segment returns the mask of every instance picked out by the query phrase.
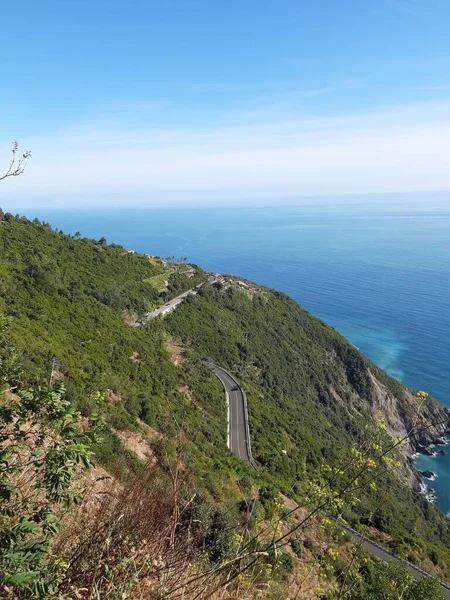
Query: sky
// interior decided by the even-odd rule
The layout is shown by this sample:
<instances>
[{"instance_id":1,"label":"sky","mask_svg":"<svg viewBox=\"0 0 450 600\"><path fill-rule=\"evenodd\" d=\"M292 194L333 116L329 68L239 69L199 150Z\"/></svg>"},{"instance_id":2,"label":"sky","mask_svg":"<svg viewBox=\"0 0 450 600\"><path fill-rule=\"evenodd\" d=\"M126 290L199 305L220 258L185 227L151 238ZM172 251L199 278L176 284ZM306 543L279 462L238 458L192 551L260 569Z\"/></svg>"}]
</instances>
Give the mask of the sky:
<instances>
[{"instance_id":1,"label":"sky","mask_svg":"<svg viewBox=\"0 0 450 600\"><path fill-rule=\"evenodd\" d=\"M18 139L21 148L33 152L24 176L0 184L0 205L8 209L41 207L234 205L303 200L325 196L362 197L369 194L429 194L450 191L450 0L127 0L23 0L19 3L3 3L0 24L0 53L2 57L0 107L0 169L7 164L11 140Z\"/></svg>"}]
</instances>

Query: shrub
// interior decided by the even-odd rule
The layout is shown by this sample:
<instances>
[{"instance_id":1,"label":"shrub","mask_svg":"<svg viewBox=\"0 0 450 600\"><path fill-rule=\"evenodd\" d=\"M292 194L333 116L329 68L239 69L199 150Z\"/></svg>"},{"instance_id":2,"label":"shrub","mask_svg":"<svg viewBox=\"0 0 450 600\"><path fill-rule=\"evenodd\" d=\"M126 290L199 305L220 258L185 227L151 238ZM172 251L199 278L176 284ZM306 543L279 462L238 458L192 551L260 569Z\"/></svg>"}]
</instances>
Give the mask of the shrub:
<instances>
[{"instance_id":1,"label":"shrub","mask_svg":"<svg viewBox=\"0 0 450 600\"><path fill-rule=\"evenodd\" d=\"M52 553L52 544L60 524L58 515L61 508L75 501L78 496L71 486L78 471L89 467L91 456L89 446L94 436L81 426L81 416L62 397L61 393L42 388L22 390L18 396L4 394L0 402L1 444L0 455L0 585L27 591L32 597L41 598L55 592L65 569L64 563L55 560Z\"/></svg>"}]
</instances>

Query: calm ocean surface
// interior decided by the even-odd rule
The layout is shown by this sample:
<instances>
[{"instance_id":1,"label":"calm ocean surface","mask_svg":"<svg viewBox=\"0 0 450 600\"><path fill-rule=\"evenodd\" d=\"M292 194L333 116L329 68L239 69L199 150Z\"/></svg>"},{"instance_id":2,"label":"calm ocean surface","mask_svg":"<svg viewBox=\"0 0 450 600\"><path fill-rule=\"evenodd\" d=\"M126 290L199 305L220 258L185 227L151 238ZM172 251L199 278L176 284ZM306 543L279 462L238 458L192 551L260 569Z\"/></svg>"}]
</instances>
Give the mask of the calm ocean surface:
<instances>
[{"instance_id":1,"label":"calm ocean surface","mask_svg":"<svg viewBox=\"0 0 450 600\"><path fill-rule=\"evenodd\" d=\"M450 405L450 200L437 205L431 201L423 205L393 204L334 208L330 205L317 207L205 209L57 210L24 211L30 219L36 216L69 233L80 231L83 236L97 239L103 236L130 249L162 256L184 256L208 270L237 274L288 293L306 309L336 328L373 361L410 387L428 391L445 405ZM450 455L435 458L421 457L419 468L432 470L439 475L436 481L428 483L437 492L439 505L445 512L450 511Z\"/></svg>"}]
</instances>

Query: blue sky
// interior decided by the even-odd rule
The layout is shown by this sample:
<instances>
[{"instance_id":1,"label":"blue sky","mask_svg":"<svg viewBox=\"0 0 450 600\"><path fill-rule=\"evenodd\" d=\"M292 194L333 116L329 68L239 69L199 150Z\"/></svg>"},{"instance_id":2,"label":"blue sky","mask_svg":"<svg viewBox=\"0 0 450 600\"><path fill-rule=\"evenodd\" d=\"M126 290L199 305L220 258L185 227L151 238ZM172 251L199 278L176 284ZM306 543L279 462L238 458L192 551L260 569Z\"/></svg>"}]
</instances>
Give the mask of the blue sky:
<instances>
[{"instance_id":1,"label":"blue sky","mask_svg":"<svg viewBox=\"0 0 450 600\"><path fill-rule=\"evenodd\" d=\"M214 203L252 203L307 198L319 195L450 191L450 2L446 0L315 0L128 0L42 0L3 5L0 26L2 73L0 157L7 159L8 145L15 138L34 152L25 178L1 184L0 203L22 206L142 205Z\"/></svg>"}]
</instances>

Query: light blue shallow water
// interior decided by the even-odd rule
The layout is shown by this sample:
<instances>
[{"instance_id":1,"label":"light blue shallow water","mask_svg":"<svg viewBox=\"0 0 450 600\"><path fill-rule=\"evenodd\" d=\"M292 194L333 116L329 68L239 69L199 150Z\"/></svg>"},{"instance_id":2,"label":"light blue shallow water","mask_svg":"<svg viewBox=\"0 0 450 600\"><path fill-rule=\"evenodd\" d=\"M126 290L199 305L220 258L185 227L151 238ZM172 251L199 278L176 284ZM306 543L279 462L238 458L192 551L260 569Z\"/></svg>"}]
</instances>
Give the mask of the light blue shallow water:
<instances>
[{"instance_id":1,"label":"light blue shallow water","mask_svg":"<svg viewBox=\"0 0 450 600\"><path fill-rule=\"evenodd\" d=\"M412 388L427 390L444 404L450 405L450 203L433 204L431 200L421 205L387 204L382 208L374 205L364 207L346 206L337 209L330 206L315 207L207 209L38 211L37 215L26 210L28 217L36 216L71 234L78 230L85 236L98 239L103 236L130 249L162 256L184 256L208 270L234 273L288 293L309 311L336 328L373 361ZM450 455L420 459L420 469L429 468L438 474L438 479L430 484L437 492L441 509L450 511Z\"/></svg>"}]
</instances>

